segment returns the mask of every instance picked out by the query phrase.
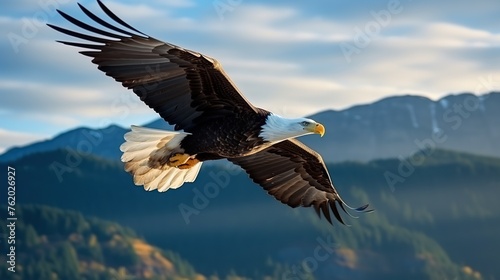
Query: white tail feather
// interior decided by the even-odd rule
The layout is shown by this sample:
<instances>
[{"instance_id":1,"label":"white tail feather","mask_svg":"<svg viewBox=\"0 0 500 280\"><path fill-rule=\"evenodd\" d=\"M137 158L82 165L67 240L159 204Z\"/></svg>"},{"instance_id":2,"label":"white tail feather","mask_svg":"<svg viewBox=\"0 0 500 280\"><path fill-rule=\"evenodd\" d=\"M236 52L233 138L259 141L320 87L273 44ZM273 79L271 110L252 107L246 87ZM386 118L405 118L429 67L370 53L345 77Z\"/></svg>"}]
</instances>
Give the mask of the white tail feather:
<instances>
[{"instance_id":1,"label":"white tail feather","mask_svg":"<svg viewBox=\"0 0 500 280\"><path fill-rule=\"evenodd\" d=\"M166 153L178 148L182 139L190 133L167 131L147 128L136 126L132 126L130 132L126 133L124 137L126 142L121 145L120 149L123 153L121 159L125 164L125 170L133 175L135 185L143 185L145 190L151 191L156 189L161 192L178 188L186 182L193 182L196 178L201 167L202 163L200 162L188 169L181 169L165 165L154 168L148 165L150 156L160 149Z\"/></svg>"}]
</instances>

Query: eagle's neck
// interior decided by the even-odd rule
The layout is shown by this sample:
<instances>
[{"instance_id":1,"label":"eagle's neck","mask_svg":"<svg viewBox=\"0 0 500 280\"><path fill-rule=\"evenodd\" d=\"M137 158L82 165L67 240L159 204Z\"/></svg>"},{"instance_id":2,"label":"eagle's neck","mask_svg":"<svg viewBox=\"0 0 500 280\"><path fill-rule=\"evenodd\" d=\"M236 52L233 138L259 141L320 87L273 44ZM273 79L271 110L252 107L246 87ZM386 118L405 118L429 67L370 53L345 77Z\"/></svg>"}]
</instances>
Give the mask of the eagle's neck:
<instances>
[{"instance_id":1,"label":"eagle's neck","mask_svg":"<svg viewBox=\"0 0 500 280\"><path fill-rule=\"evenodd\" d=\"M275 114L271 113L267 116L264 126L263 124L259 136L265 141L274 143L283 141L284 140L312 133L304 130L300 125L300 121L306 120L302 118L296 119L285 118Z\"/></svg>"}]
</instances>

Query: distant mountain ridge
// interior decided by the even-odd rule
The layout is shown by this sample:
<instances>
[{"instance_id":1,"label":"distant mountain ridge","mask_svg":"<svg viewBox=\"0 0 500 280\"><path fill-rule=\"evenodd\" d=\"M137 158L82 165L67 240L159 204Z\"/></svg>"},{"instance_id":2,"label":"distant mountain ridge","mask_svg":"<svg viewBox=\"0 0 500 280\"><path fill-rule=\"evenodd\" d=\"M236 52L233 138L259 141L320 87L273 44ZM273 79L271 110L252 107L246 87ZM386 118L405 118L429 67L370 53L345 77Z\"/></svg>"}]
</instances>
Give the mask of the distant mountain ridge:
<instances>
[{"instance_id":1,"label":"distant mountain ridge","mask_svg":"<svg viewBox=\"0 0 500 280\"><path fill-rule=\"evenodd\" d=\"M329 110L309 116L324 124L327 130L324 138L310 136L303 137L299 139L321 153L326 162L354 161L367 161L380 158L407 156L423 148L437 148L454 150L483 155L500 156L500 150L497 146L500 140L500 92L493 92L478 96L468 93L447 96L436 101L424 97L410 95L389 97L370 104L355 106L341 111ZM116 125L100 129L78 128L62 133L49 140L10 149L0 156L0 162L8 162L36 152L44 152L63 148L75 150L83 154L92 154L109 159L118 160L121 154L119 147L123 141L123 134L129 130ZM160 118L144 126L171 130L172 127Z\"/></svg>"},{"instance_id":2,"label":"distant mountain ridge","mask_svg":"<svg viewBox=\"0 0 500 280\"><path fill-rule=\"evenodd\" d=\"M123 136L128 130L117 125L111 125L107 127L99 129L93 129L85 127L80 127L60 134L51 139L38 142L20 147L14 147L7 150L4 154L0 155L0 162L10 162L31 154L56 150L61 149L71 149L83 154L91 154L110 159L119 159L121 155L119 145L124 142Z\"/></svg>"},{"instance_id":3,"label":"distant mountain ridge","mask_svg":"<svg viewBox=\"0 0 500 280\"><path fill-rule=\"evenodd\" d=\"M478 96L467 93L456 95L449 95L436 101L420 96L399 96L386 98L374 103L352 107L346 110L338 111L326 111L311 116L316 120L324 124L327 129L324 139L313 137L305 137L300 140L319 151L326 161L335 162L348 160L367 161L380 158L405 157L421 149L433 148L453 150L488 156L500 156L498 145L500 139L500 92L492 92Z\"/></svg>"}]
</instances>

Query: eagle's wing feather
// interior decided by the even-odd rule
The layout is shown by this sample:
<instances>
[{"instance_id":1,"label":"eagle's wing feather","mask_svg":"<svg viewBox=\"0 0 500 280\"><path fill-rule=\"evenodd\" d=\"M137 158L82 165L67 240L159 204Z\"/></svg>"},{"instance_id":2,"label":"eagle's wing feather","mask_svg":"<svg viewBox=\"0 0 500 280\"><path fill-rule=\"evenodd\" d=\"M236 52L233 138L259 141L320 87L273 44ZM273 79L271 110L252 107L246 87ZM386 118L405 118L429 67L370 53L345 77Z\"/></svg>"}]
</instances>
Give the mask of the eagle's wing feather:
<instances>
[{"instance_id":1,"label":"eagle's wing feather","mask_svg":"<svg viewBox=\"0 0 500 280\"><path fill-rule=\"evenodd\" d=\"M58 11L64 18L79 27L96 35L84 34L52 25L49 26L63 33L93 43L67 42L61 42L66 44L89 49L80 53L94 58L92 62L98 65L98 68L126 87L132 89L147 105L155 110L163 118L177 129L182 129L189 132L195 127L203 122L219 116L236 113L243 110L257 112L256 108L247 101L223 70L219 62L212 58L153 38L141 32L127 24L110 11L102 2L98 1L101 8L119 27L103 20L82 6L79 6L89 18L112 32L93 26L78 20L62 12Z\"/></svg>"},{"instance_id":2,"label":"eagle's wing feather","mask_svg":"<svg viewBox=\"0 0 500 280\"><path fill-rule=\"evenodd\" d=\"M337 204L343 211L347 212L345 207L358 211L366 211L367 205L355 209L346 205L339 196L333 185L325 165L320 155L299 141L294 139L290 139L275 144L257 153L243 157L228 159L232 162L240 166L247 172L254 182L260 185L270 194L280 201L292 207L302 206L306 207L313 206L318 215L323 214L327 220L331 223L330 211L334 213L335 218L344 224L338 209Z\"/></svg>"}]
</instances>

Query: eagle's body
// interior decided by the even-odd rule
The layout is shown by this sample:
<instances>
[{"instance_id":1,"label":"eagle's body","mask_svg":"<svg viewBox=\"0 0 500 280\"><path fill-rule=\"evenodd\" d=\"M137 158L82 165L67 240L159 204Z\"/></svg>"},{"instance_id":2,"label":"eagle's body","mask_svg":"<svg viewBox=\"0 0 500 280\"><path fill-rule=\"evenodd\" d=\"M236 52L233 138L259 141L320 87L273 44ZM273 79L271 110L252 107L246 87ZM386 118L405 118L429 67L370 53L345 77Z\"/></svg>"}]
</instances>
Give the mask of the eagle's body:
<instances>
[{"instance_id":1,"label":"eagle's body","mask_svg":"<svg viewBox=\"0 0 500 280\"><path fill-rule=\"evenodd\" d=\"M208 157L231 158L245 156L258 151L259 148L265 146L265 140L259 135L263 125L265 125L269 113L263 110L257 114L251 113L243 113L232 115L232 114L221 118L215 119L203 125L191 135L186 136L181 143L181 147L185 149L186 153L191 154L204 154L198 159L203 160L203 157ZM223 135L219 131L224 131Z\"/></svg>"},{"instance_id":2,"label":"eagle's body","mask_svg":"<svg viewBox=\"0 0 500 280\"><path fill-rule=\"evenodd\" d=\"M97 0L100 7L117 25L110 24L80 5L81 9L89 18L103 27L97 28L58 11L66 19L79 27L99 36L89 35L50 25L49 26L61 32L93 43L65 42L61 43L88 49L80 53L91 57L99 69L136 93L138 97L169 123L175 125L175 131L165 131L134 126L125 136L126 142L120 146L126 171L132 173L135 185L143 185L146 190L164 191L177 188L184 184L195 180L203 162L209 160L226 159L242 167L252 179L277 199L292 207L312 205L319 215L321 211L331 224L330 211L343 223L336 204L345 211L345 204L334 188L321 156L293 138L308 134L324 134L324 127L313 120L305 118L288 119L254 106L246 100L215 59L153 38L128 25ZM366 205L353 210L365 211Z\"/></svg>"}]
</instances>

